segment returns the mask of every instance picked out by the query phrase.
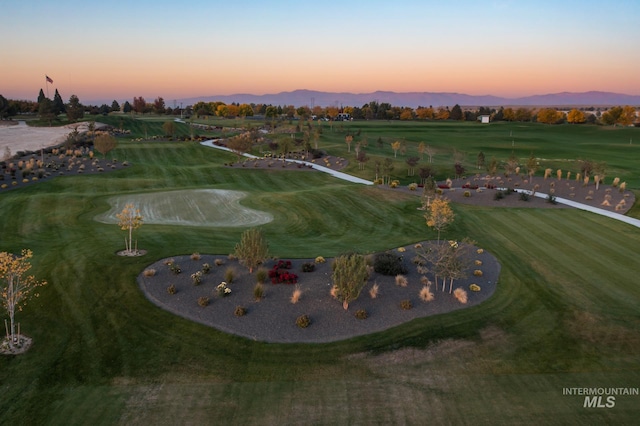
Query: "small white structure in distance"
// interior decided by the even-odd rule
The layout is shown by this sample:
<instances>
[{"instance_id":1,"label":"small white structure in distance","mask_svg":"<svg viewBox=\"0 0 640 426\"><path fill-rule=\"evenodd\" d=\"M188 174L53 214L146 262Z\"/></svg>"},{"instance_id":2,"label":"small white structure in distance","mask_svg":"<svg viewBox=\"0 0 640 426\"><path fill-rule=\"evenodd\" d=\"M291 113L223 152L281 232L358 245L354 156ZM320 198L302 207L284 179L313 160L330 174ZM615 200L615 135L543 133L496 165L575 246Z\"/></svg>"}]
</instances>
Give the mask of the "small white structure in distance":
<instances>
[{"instance_id":1,"label":"small white structure in distance","mask_svg":"<svg viewBox=\"0 0 640 426\"><path fill-rule=\"evenodd\" d=\"M477 120L481 122L483 124L488 124L490 121L490 115L479 115L477 118Z\"/></svg>"}]
</instances>

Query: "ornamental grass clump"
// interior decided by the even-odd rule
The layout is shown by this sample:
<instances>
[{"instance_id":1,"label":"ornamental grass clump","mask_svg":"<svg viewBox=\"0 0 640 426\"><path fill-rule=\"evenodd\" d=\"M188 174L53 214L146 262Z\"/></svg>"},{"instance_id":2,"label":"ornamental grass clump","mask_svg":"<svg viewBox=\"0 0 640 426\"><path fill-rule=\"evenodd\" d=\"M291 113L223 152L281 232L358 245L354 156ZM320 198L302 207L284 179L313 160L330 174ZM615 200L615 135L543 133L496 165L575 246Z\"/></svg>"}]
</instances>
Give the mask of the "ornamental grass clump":
<instances>
[{"instance_id":1,"label":"ornamental grass clump","mask_svg":"<svg viewBox=\"0 0 640 426\"><path fill-rule=\"evenodd\" d=\"M315 259L315 263L319 264L324 263L326 262L325 258L322 256L317 256Z\"/></svg>"},{"instance_id":2,"label":"ornamental grass clump","mask_svg":"<svg viewBox=\"0 0 640 426\"><path fill-rule=\"evenodd\" d=\"M473 275L477 277L482 277L483 275L483 271L478 269L476 270L474 270Z\"/></svg>"},{"instance_id":3,"label":"ornamental grass clump","mask_svg":"<svg viewBox=\"0 0 640 426\"><path fill-rule=\"evenodd\" d=\"M419 298L425 302L429 302L433 300L435 296L434 295L430 290L430 286L428 285L424 285L421 289L419 293Z\"/></svg>"},{"instance_id":4,"label":"ornamental grass clump","mask_svg":"<svg viewBox=\"0 0 640 426\"><path fill-rule=\"evenodd\" d=\"M197 252L195 252L190 255L191 260L197 261L201 259L201 255Z\"/></svg>"},{"instance_id":5,"label":"ornamental grass clump","mask_svg":"<svg viewBox=\"0 0 640 426\"><path fill-rule=\"evenodd\" d=\"M293 291L290 300L292 304L297 304L300 299L302 294L302 290L297 286L296 287Z\"/></svg>"},{"instance_id":6,"label":"ornamental grass clump","mask_svg":"<svg viewBox=\"0 0 640 426\"><path fill-rule=\"evenodd\" d=\"M197 301L199 306L204 307L208 306L209 302L209 298L204 296L200 296Z\"/></svg>"},{"instance_id":7,"label":"ornamental grass clump","mask_svg":"<svg viewBox=\"0 0 640 426\"><path fill-rule=\"evenodd\" d=\"M253 291L253 296L256 301L261 301L264 296L264 285L259 282L254 286Z\"/></svg>"},{"instance_id":8,"label":"ornamental grass clump","mask_svg":"<svg viewBox=\"0 0 640 426\"><path fill-rule=\"evenodd\" d=\"M240 317L246 315L247 311L247 309L241 306L236 306L236 307L234 311L234 315Z\"/></svg>"},{"instance_id":9,"label":"ornamental grass clump","mask_svg":"<svg viewBox=\"0 0 640 426\"><path fill-rule=\"evenodd\" d=\"M268 271L264 268L259 268L256 272L256 282L260 284L264 284L266 281L268 277Z\"/></svg>"},{"instance_id":10,"label":"ornamental grass clump","mask_svg":"<svg viewBox=\"0 0 640 426\"><path fill-rule=\"evenodd\" d=\"M155 276L156 272L156 270L151 268L149 269L144 270L143 275L146 277L151 277Z\"/></svg>"},{"instance_id":11,"label":"ornamental grass clump","mask_svg":"<svg viewBox=\"0 0 640 426\"><path fill-rule=\"evenodd\" d=\"M481 289L482 288L478 285L474 283L469 286L469 289L474 292L479 292Z\"/></svg>"},{"instance_id":12,"label":"ornamental grass clump","mask_svg":"<svg viewBox=\"0 0 640 426\"><path fill-rule=\"evenodd\" d=\"M216 260L215 258L214 264L217 266L222 266L224 264L224 260L219 258L217 258Z\"/></svg>"},{"instance_id":13,"label":"ornamental grass clump","mask_svg":"<svg viewBox=\"0 0 640 426\"><path fill-rule=\"evenodd\" d=\"M208 274L210 272L211 268L210 264L208 263L204 263L201 270L203 274Z\"/></svg>"},{"instance_id":14,"label":"ornamental grass clump","mask_svg":"<svg viewBox=\"0 0 640 426\"><path fill-rule=\"evenodd\" d=\"M408 283L408 279L403 275L396 275L395 280L396 285L402 287L407 287Z\"/></svg>"},{"instance_id":15,"label":"ornamental grass clump","mask_svg":"<svg viewBox=\"0 0 640 426\"><path fill-rule=\"evenodd\" d=\"M174 284L172 284L168 286L167 289L168 294L172 295L176 294L177 290Z\"/></svg>"},{"instance_id":16,"label":"ornamental grass clump","mask_svg":"<svg viewBox=\"0 0 640 426\"><path fill-rule=\"evenodd\" d=\"M226 282L231 283L234 281L236 274L235 269L232 267L230 267L225 270L225 272L224 277Z\"/></svg>"},{"instance_id":17,"label":"ornamental grass clump","mask_svg":"<svg viewBox=\"0 0 640 426\"><path fill-rule=\"evenodd\" d=\"M468 303L467 302L467 293L464 289L460 288L456 288L453 293L455 298L461 303L464 304Z\"/></svg>"},{"instance_id":18,"label":"ornamental grass clump","mask_svg":"<svg viewBox=\"0 0 640 426\"><path fill-rule=\"evenodd\" d=\"M378 298L377 297L379 293L379 285L376 283L374 283L372 287L369 290L369 294L372 299Z\"/></svg>"}]
</instances>

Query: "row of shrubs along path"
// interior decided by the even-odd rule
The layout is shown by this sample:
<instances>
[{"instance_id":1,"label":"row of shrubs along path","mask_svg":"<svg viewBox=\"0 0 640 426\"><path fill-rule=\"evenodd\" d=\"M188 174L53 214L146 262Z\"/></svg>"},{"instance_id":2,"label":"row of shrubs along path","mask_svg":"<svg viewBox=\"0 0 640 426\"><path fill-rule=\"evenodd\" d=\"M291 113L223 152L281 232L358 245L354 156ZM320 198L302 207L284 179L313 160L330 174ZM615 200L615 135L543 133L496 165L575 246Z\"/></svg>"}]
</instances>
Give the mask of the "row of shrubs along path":
<instances>
[{"instance_id":1,"label":"row of shrubs along path","mask_svg":"<svg viewBox=\"0 0 640 426\"><path fill-rule=\"evenodd\" d=\"M286 273L297 275L297 284L272 283L269 277L263 286L263 298L255 298L256 273L251 274L235 260L230 260L227 256L205 255L186 255L156 261L139 274L138 283L147 298L156 305L179 316L213 327L221 331L259 341L283 343L301 342L312 343L331 342L382 331L421 317L445 313L477 305L488 299L494 293L501 267L494 256L485 251L471 248L468 254L470 265L467 277L454 282L453 289L460 288L466 292L466 303L449 293L449 283L443 293L441 283L436 290L435 283L429 287L434 299L426 302L420 296L422 275L412 260L420 248L410 245L389 252L401 259L406 271L403 275L407 281L406 288L396 284L396 277L373 272L359 297L344 310L341 302L331 296L332 280L331 258L319 263L314 259L289 259L291 266ZM203 270L204 263L210 266L209 272L201 274L201 282L195 286L192 275ZM311 321L304 329L297 324L297 319L305 315ZM262 266L270 271L280 260L270 260ZM302 291L298 301L293 304L292 296L295 289ZM376 283L379 289L374 299L369 292ZM218 288L223 281L229 292L225 295ZM232 282L225 277L230 269L234 271ZM314 268L313 272L302 272L305 264ZM366 318L357 318L358 311L366 312ZM433 276L427 275L432 282Z\"/></svg>"}]
</instances>

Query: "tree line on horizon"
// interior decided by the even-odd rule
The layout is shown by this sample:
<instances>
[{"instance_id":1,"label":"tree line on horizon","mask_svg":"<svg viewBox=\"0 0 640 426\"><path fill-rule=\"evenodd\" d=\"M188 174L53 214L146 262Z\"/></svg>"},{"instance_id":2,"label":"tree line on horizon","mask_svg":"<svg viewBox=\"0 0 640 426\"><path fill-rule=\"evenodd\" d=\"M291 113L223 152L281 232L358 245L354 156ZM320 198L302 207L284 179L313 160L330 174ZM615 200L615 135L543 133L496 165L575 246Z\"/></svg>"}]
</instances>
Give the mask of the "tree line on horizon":
<instances>
[{"instance_id":1,"label":"tree line on horizon","mask_svg":"<svg viewBox=\"0 0 640 426\"><path fill-rule=\"evenodd\" d=\"M292 105L247 104L201 101L185 107L168 107L162 97L158 97L152 102L147 102L142 96L133 98L131 102L125 101L122 105L115 100L109 105L83 105L75 94L71 96L66 104L56 88L53 99L47 98L41 88L36 101L6 99L0 93L0 120L23 114L38 114L42 120L51 122L58 119L59 114L66 114L69 121L74 122L80 120L85 114L96 115L117 112L141 114L171 115L185 117L207 118L212 117L231 118L259 116L270 120L281 119L324 119L333 121L346 119L365 120L477 121L480 116L489 116L491 121L537 122L547 124L556 124L569 123L573 124L632 125L639 125L637 108L629 105L606 108L594 107L572 108L568 113L557 107L526 108L492 107L463 108L457 104L450 108L446 106L418 106L417 108L394 106L389 103L372 101L359 107L351 106L332 106L296 107Z\"/></svg>"}]
</instances>

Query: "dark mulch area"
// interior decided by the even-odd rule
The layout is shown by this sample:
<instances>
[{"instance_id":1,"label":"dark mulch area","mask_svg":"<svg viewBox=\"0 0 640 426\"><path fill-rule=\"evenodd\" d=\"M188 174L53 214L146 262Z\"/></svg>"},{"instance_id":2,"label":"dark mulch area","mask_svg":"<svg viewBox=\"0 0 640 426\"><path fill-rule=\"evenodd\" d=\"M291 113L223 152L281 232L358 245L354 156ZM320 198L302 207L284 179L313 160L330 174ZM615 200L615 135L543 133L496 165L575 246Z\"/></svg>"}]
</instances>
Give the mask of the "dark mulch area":
<instances>
[{"instance_id":1,"label":"dark mulch area","mask_svg":"<svg viewBox=\"0 0 640 426\"><path fill-rule=\"evenodd\" d=\"M129 166L128 162L121 162L116 159L105 159L97 155L92 158L89 157L88 150L83 149L80 156L72 155L54 154L56 148L46 148L43 153L37 152L29 152L16 158L0 163L0 192L21 188L58 177L106 173L112 171L120 170ZM28 162L33 165L25 176ZM60 148L61 153L65 152L64 148ZM40 167L37 162L42 162Z\"/></svg>"},{"instance_id":2,"label":"dark mulch area","mask_svg":"<svg viewBox=\"0 0 640 426\"><path fill-rule=\"evenodd\" d=\"M314 259L292 259L291 271L299 275L298 285L303 292L298 304L292 304L290 300L295 285L265 283L265 297L260 301L254 301L255 275L251 275L235 260L229 260L225 256L203 255L200 260L193 260L188 256L178 256L173 258L183 271L176 275L171 272L163 259L149 265L147 269L156 269L154 277L145 277L143 271L138 277L138 282L145 295L152 303L177 315L215 328L222 331L259 341L285 343L301 342L308 343L332 342L386 330L417 318L444 313L477 305L488 299L495 291L500 271L500 265L495 257L485 251L479 255L474 249L472 259L482 261L482 266L472 266L466 279L454 281L454 288L461 287L467 291L468 304L460 304L447 289L443 292L432 285L431 290L436 297L432 302L424 302L418 297L421 287L420 276L411 260L415 254L414 245L405 246L405 252L392 251L402 257L408 269L406 276L409 282L407 288L395 285L395 278L374 273L357 300L350 303L348 311L344 310L340 302L331 297L330 292L332 286L331 259L316 265L315 271L306 273L301 271L302 264ZM236 272L236 278L229 286L232 292L228 297L217 296L216 286L224 280L225 270L231 266ZM191 274L201 269L204 263L209 263L212 269L198 286L192 284ZM296 325L296 319L301 315L309 315L312 324L303 329ZM371 299L369 290L375 282L381 287L377 298ZM238 305L247 308L246 316L238 317L233 313ZM363 308L369 315L367 319L357 319L354 312ZM198 297L210 297L210 304L204 308L198 305ZM411 301L413 308L408 310L401 309L400 302L407 299ZM469 290L470 283L477 283L482 291L474 292ZM168 293L167 289L172 283L178 291L172 295ZM475 269L483 270L483 277L472 276ZM271 260L265 264L265 268L271 268L276 261ZM224 265L215 266L216 259L224 260Z\"/></svg>"},{"instance_id":3,"label":"dark mulch area","mask_svg":"<svg viewBox=\"0 0 640 426\"><path fill-rule=\"evenodd\" d=\"M451 189L443 189L442 195L453 202L491 207L544 208L573 208L561 203L552 204L547 199L530 196L527 202L522 200L520 194L514 192L497 200L495 196L498 189L486 189L485 184L495 188L525 189L531 191L537 185L536 193L550 194L553 189L553 196L624 215L635 204L635 195L631 190L620 191L619 188L601 184L597 190L592 180L586 187L580 181L551 178L534 177L532 181L516 177L509 179L503 177L491 178L484 176L476 176L470 178L453 180ZM422 188L412 191L405 187L403 188L387 188L390 190L408 192L419 196L422 195ZM611 196L608 205L603 204L607 195ZM477 186L479 189L464 188L463 185ZM470 197L463 195L469 190ZM614 178L610 178L606 180L611 183ZM616 207L623 200L623 205ZM438 182L440 186L446 182Z\"/></svg>"}]
</instances>

